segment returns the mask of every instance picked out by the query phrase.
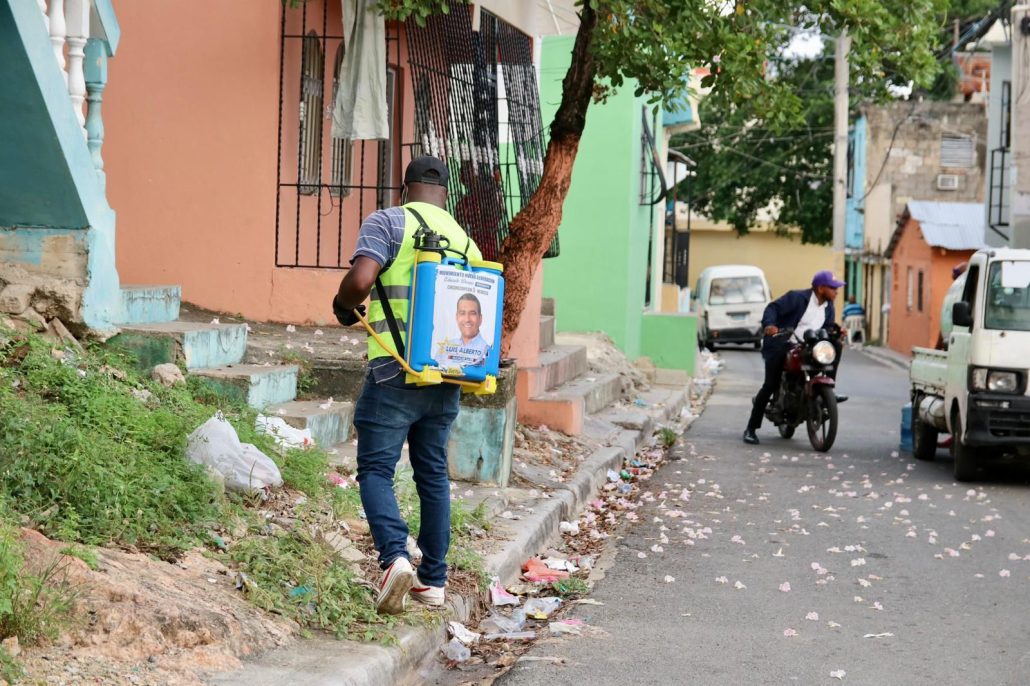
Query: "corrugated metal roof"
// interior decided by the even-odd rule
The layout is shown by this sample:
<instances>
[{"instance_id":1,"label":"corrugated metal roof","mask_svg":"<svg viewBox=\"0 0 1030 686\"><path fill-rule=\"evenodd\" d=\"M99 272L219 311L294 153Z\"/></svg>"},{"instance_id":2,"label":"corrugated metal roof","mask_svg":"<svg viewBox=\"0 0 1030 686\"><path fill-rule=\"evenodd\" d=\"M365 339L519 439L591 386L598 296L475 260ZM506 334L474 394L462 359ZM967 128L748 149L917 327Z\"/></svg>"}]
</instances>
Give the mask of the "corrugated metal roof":
<instances>
[{"instance_id":1,"label":"corrugated metal roof","mask_svg":"<svg viewBox=\"0 0 1030 686\"><path fill-rule=\"evenodd\" d=\"M983 203L940 202L934 201L910 201L907 206L910 216L918 221L925 240L930 246L953 250L974 250L987 247L984 239L985 227L985 209Z\"/></svg>"}]
</instances>

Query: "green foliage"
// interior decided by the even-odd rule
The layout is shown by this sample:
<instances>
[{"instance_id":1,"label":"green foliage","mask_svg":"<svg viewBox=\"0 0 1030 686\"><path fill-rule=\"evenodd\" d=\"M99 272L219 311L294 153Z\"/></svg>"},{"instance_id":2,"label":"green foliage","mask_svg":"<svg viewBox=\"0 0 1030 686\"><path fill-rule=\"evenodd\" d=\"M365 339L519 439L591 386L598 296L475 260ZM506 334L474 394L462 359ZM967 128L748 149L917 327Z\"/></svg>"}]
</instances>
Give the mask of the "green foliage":
<instances>
[{"instance_id":1,"label":"green foliage","mask_svg":"<svg viewBox=\"0 0 1030 686\"><path fill-rule=\"evenodd\" d=\"M588 595L590 587L586 580L578 577L568 577L570 578L556 580L551 583L551 588L556 594L564 599Z\"/></svg>"},{"instance_id":2,"label":"green foliage","mask_svg":"<svg viewBox=\"0 0 1030 686\"><path fill-rule=\"evenodd\" d=\"M196 524L219 518L219 495L203 471L183 458L187 435L213 413L213 408L196 403L184 388L165 388L137 375L126 361L102 349L79 355L67 351L57 360L48 341L33 336L16 339L0 356L6 355L6 363L0 364L0 443L5 447L0 459L0 488L19 513L26 514L41 531L64 540L93 544L120 543L171 556L193 543ZM135 397L131 391L144 388L151 394L149 401ZM119 363L129 371L121 372L114 368Z\"/></svg>"},{"instance_id":3,"label":"green foliage","mask_svg":"<svg viewBox=\"0 0 1030 686\"><path fill-rule=\"evenodd\" d=\"M777 130L761 124L761 107L760 103L733 104L726 93L715 93L701 101L699 130L674 138L671 145L697 162L697 175L691 180L690 197L694 211L712 219L731 223L738 232L745 233L757 223L761 212L770 207L779 208L773 228L782 231L798 226L804 242L825 243L831 239L832 216L833 124L833 61L817 58L812 60L784 61L777 64L777 80L804 98L802 124ZM676 189L677 199L688 200L685 181Z\"/></svg>"},{"instance_id":4,"label":"green foliage","mask_svg":"<svg viewBox=\"0 0 1030 686\"><path fill-rule=\"evenodd\" d=\"M452 6L465 7L468 3L463 0L454 0L450 2L446 0L378 0L377 8L386 18L402 21L412 20L419 26L425 26L426 20L430 15L438 13L443 14L449 14Z\"/></svg>"},{"instance_id":5,"label":"green foliage","mask_svg":"<svg viewBox=\"0 0 1030 686\"><path fill-rule=\"evenodd\" d=\"M24 670L16 659L4 648L0 646L0 677L9 683L15 683L24 676Z\"/></svg>"},{"instance_id":6,"label":"green foliage","mask_svg":"<svg viewBox=\"0 0 1030 686\"><path fill-rule=\"evenodd\" d=\"M591 0L599 18L591 50L598 60L598 79L616 89L632 79L637 95L651 94L653 101L670 100L684 91L691 70L699 66L711 72L701 83L730 103L761 103L760 125L780 128L802 121L806 102L788 83L773 77L773 66L794 34L800 31L835 37L845 27L852 39L851 71L854 81L866 83L878 96L885 97L890 85L906 85L911 79L920 85L929 85L936 72L935 50L947 0L817 0L803 4L776 0L723 1L693 0Z\"/></svg>"},{"instance_id":7,"label":"green foliage","mask_svg":"<svg viewBox=\"0 0 1030 686\"><path fill-rule=\"evenodd\" d=\"M384 631L394 625L394 618L376 615L372 590L359 581L326 543L311 536L301 521L292 530L274 535L248 537L233 546L227 556L233 565L249 576L250 583L245 585L245 592L249 600L263 609L283 614L304 626L329 631L340 637L360 637L369 640L382 637Z\"/></svg>"},{"instance_id":8,"label":"green foliage","mask_svg":"<svg viewBox=\"0 0 1030 686\"><path fill-rule=\"evenodd\" d=\"M25 569L22 545L19 536L19 529L5 521L0 521L0 639L16 635L22 643L32 644L44 639L53 640L68 621L70 607L74 599L74 591L66 584L64 572L68 562L58 555L37 575L29 573ZM0 657L0 673L6 672L10 666L8 660Z\"/></svg>"},{"instance_id":9,"label":"green foliage","mask_svg":"<svg viewBox=\"0 0 1030 686\"><path fill-rule=\"evenodd\" d=\"M95 551L87 547L79 545L70 545L62 549L60 553L67 556L77 558L87 565L92 570L97 570L99 566L99 559Z\"/></svg>"},{"instance_id":10,"label":"green foliage","mask_svg":"<svg viewBox=\"0 0 1030 686\"><path fill-rule=\"evenodd\" d=\"M659 431L659 441L664 448L670 448L675 444L678 438L677 432L673 429L669 427L662 427Z\"/></svg>"}]
</instances>

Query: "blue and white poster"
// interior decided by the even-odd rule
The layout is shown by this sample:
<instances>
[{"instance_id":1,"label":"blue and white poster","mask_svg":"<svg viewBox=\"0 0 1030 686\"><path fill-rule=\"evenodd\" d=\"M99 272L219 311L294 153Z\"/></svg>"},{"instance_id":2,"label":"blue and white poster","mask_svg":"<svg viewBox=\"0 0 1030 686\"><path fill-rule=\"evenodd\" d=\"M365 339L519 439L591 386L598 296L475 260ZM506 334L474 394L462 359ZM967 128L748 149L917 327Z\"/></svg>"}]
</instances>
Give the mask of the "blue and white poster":
<instances>
[{"instance_id":1,"label":"blue and white poster","mask_svg":"<svg viewBox=\"0 0 1030 686\"><path fill-rule=\"evenodd\" d=\"M496 341L493 340L497 313L498 276L491 274L468 271L452 267L441 267L437 270L434 309L434 324L432 338L432 354L437 367L451 374L461 374L463 368L483 366Z\"/></svg>"}]
</instances>

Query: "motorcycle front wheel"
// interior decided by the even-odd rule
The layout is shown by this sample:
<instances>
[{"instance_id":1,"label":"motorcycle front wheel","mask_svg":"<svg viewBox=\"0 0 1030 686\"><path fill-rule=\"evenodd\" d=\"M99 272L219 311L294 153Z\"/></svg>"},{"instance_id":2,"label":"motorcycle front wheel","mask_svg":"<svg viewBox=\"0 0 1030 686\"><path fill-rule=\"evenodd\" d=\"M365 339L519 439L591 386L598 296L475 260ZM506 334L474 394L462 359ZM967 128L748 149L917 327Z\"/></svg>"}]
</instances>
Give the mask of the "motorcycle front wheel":
<instances>
[{"instance_id":1,"label":"motorcycle front wheel","mask_svg":"<svg viewBox=\"0 0 1030 686\"><path fill-rule=\"evenodd\" d=\"M830 450L835 440L838 424L838 412L836 398L832 387L819 385L815 388L809 402L808 415L806 419L807 430L812 447L818 452L826 452Z\"/></svg>"}]
</instances>

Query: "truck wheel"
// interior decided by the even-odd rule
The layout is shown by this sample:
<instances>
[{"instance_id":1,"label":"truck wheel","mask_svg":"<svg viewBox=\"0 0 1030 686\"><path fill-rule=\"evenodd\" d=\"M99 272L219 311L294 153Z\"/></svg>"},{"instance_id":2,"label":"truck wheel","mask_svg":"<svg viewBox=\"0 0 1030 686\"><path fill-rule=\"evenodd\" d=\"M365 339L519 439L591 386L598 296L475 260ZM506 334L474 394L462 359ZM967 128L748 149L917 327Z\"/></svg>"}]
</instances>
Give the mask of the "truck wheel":
<instances>
[{"instance_id":1,"label":"truck wheel","mask_svg":"<svg viewBox=\"0 0 1030 686\"><path fill-rule=\"evenodd\" d=\"M917 460L933 461L937 450L938 430L921 419L918 409L921 396L916 396L912 404L911 427L913 439L913 455Z\"/></svg>"},{"instance_id":2,"label":"truck wheel","mask_svg":"<svg viewBox=\"0 0 1030 686\"><path fill-rule=\"evenodd\" d=\"M963 435L960 417L957 412L952 422L953 432L953 437L951 450L954 462L953 471L956 481L971 481L975 479L978 469L973 451L963 443Z\"/></svg>"},{"instance_id":3,"label":"truck wheel","mask_svg":"<svg viewBox=\"0 0 1030 686\"><path fill-rule=\"evenodd\" d=\"M829 451L834 443L838 425L838 415L836 397L832 387L820 385L815 388L813 395L809 402L808 413L806 420L806 425L811 445L816 451L823 452Z\"/></svg>"}]
</instances>

